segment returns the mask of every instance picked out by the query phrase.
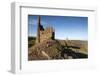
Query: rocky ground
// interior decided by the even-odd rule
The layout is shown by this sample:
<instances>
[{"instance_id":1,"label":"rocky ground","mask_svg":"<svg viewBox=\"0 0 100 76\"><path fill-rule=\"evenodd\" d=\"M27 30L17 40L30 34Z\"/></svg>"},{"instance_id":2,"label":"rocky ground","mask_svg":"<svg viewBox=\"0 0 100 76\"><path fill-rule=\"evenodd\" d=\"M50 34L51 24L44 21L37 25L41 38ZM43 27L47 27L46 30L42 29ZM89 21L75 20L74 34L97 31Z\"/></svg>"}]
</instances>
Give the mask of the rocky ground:
<instances>
[{"instance_id":1,"label":"rocky ground","mask_svg":"<svg viewBox=\"0 0 100 76\"><path fill-rule=\"evenodd\" d=\"M29 45L28 52L28 60L45 60L60 59L72 59L87 58L88 56L87 41L73 40L67 40L69 41L63 40L48 40L41 43L35 44L32 45L32 43L30 47ZM29 43L35 42L31 40L32 42Z\"/></svg>"}]
</instances>

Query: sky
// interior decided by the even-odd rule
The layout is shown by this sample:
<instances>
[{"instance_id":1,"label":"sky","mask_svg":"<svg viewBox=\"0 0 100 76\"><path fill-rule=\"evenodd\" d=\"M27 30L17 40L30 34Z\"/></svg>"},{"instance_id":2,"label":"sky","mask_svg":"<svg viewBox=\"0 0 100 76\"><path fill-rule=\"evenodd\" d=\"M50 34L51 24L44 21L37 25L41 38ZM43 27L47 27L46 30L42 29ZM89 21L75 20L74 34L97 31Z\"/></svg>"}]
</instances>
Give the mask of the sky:
<instances>
[{"instance_id":1,"label":"sky","mask_svg":"<svg viewBox=\"0 0 100 76\"><path fill-rule=\"evenodd\" d=\"M55 30L55 38L57 39L66 40L64 39L77 40L88 40L88 17L84 17L72 16L45 16L41 15L40 18L41 16L41 26L42 24L44 28L48 26L52 26ZM38 18L38 15L28 15L28 36L36 36L37 34L37 24L38 20L37 22Z\"/></svg>"}]
</instances>

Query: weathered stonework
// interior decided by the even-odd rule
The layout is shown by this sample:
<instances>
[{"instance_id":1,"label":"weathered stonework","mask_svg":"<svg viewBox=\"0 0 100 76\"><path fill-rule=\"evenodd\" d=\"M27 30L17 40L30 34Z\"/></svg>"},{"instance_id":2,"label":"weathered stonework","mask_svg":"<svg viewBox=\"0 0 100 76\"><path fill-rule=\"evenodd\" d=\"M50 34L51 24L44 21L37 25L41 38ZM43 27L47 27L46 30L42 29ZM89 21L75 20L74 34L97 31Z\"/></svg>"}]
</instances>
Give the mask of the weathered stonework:
<instances>
[{"instance_id":1,"label":"weathered stonework","mask_svg":"<svg viewBox=\"0 0 100 76\"><path fill-rule=\"evenodd\" d=\"M40 43L46 40L50 39L54 40L52 39L55 39L55 32L53 28L54 27L47 27L44 29L40 22L41 20L40 19L40 15L38 18L38 23L37 34L36 43Z\"/></svg>"}]
</instances>

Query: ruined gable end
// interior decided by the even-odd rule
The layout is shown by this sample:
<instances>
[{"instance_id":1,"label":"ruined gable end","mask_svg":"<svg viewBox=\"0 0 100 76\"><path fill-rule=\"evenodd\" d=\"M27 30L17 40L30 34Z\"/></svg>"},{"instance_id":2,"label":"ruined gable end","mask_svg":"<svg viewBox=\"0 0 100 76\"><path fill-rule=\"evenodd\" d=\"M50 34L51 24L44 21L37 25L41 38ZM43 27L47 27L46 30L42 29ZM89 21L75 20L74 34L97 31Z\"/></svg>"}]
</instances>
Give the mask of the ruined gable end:
<instances>
[{"instance_id":1,"label":"ruined gable end","mask_svg":"<svg viewBox=\"0 0 100 76\"><path fill-rule=\"evenodd\" d=\"M36 43L38 43L42 42L46 40L52 39L53 41L55 38L55 32L53 28L54 27L47 27L44 29L45 28L41 25L40 20L41 20L39 15L38 20L38 25L37 34Z\"/></svg>"}]
</instances>

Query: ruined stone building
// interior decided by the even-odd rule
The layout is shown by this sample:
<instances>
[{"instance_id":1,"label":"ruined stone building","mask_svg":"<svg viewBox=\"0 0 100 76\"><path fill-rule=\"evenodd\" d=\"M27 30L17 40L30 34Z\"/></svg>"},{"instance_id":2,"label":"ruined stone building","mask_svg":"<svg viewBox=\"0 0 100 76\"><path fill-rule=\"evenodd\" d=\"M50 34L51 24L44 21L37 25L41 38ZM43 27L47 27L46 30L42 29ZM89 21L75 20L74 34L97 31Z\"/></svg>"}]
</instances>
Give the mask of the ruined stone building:
<instances>
[{"instance_id":1,"label":"ruined stone building","mask_svg":"<svg viewBox=\"0 0 100 76\"><path fill-rule=\"evenodd\" d=\"M38 20L37 35L36 42L37 43L39 43L49 39L53 39L51 40L55 39L55 32L53 28L54 27L46 27L44 30L44 28L41 24L41 20L39 15Z\"/></svg>"}]
</instances>

